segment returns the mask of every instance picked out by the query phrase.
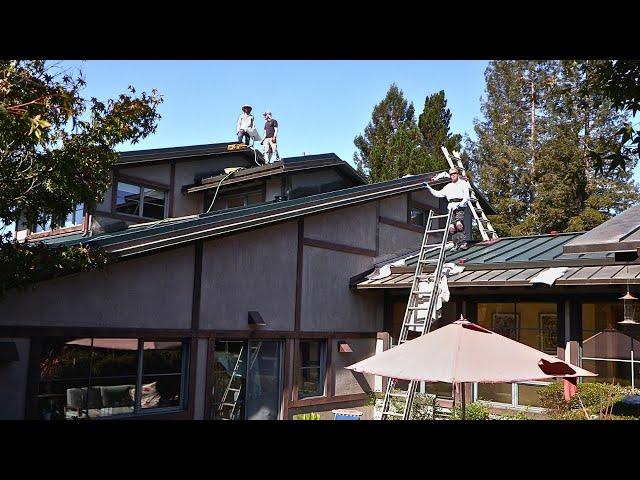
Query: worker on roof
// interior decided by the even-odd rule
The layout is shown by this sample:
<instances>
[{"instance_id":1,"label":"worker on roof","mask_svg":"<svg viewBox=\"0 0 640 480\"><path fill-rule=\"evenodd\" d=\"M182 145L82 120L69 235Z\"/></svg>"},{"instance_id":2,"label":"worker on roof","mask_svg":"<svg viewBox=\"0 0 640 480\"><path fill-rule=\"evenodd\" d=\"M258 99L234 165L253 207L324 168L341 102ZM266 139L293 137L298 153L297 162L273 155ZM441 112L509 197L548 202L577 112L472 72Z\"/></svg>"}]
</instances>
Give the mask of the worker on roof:
<instances>
[{"instance_id":1,"label":"worker on roof","mask_svg":"<svg viewBox=\"0 0 640 480\"><path fill-rule=\"evenodd\" d=\"M264 156L268 164L271 163L271 157L274 152L276 161L280 159L277 146L278 122L272 116L271 111L265 111L263 115L265 123L263 139L261 142L264 146Z\"/></svg>"},{"instance_id":2,"label":"worker on roof","mask_svg":"<svg viewBox=\"0 0 640 480\"><path fill-rule=\"evenodd\" d=\"M454 211L452 223L449 227L449 232L452 236L452 240L454 243L454 250L459 249L463 250L467 249L464 230L464 213L470 197L469 190L469 185L466 181L459 178L459 172L457 168L453 167L449 170L449 175L451 182L446 185L439 191L433 189L428 182L424 182L424 184L431 194L438 198L446 197L448 201L448 209Z\"/></svg>"},{"instance_id":3,"label":"worker on roof","mask_svg":"<svg viewBox=\"0 0 640 480\"><path fill-rule=\"evenodd\" d=\"M249 130L254 127L254 118L251 114L252 108L249 104L244 104L242 107L242 113L239 117L237 123L237 127L236 129L239 143L244 142L248 147L250 140L250 134Z\"/></svg>"}]
</instances>

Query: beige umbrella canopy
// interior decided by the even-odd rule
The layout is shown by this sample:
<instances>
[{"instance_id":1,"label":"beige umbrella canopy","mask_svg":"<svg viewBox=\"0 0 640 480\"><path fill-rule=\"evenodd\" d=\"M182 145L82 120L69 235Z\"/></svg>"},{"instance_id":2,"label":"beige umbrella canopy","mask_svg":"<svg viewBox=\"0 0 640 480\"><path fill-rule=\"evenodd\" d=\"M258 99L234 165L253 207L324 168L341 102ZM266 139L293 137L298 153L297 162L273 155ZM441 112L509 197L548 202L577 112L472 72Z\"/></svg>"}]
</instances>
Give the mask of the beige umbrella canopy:
<instances>
[{"instance_id":1,"label":"beige umbrella canopy","mask_svg":"<svg viewBox=\"0 0 640 480\"><path fill-rule=\"evenodd\" d=\"M490 383L517 382L535 380L547 380L555 378L571 378L598 375L563 361L465 320L459 320L434 331L347 367L354 371L407 380L455 383L471 382Z\"/></svg>"}]
</instances>

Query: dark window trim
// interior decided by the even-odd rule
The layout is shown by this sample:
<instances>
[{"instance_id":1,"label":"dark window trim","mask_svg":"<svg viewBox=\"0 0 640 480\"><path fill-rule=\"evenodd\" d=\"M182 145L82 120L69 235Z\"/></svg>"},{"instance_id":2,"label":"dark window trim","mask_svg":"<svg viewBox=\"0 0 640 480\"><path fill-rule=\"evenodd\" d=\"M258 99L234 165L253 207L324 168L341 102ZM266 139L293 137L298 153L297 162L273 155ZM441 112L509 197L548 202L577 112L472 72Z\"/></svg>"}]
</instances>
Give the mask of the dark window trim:
<instances>
[{"instance_id":1,"label":"dark window trim","mask_svg":"<svg viewBox=\"0 0 640 480\"><path fill-rule=\"evenodd\" d=\"M26 241L53 236L63 235L79 231L83 231L87 228L88 216L90 215L83 204L83 214L81 223L72 225L67 227L62 227L52 224L51 228L38 232L34 232L36 225L32 225L27 228Z\"/></svg>"}]
</instances>

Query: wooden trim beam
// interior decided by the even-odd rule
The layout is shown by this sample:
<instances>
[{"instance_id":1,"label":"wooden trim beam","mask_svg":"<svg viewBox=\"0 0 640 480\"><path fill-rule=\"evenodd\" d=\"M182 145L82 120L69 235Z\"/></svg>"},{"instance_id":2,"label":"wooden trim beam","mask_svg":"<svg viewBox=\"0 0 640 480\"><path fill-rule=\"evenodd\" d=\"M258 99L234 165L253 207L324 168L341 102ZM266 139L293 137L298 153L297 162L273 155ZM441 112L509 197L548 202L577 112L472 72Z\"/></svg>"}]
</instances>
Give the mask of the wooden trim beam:
<instances>
[{"instance_id":1,"label":"wooden trim beam","mask_svg":"<svg viewBox=\"0 0 640 480\"><path fill-rule=\"evenodd\" d=\"M418 233L424 233L424 227L420 227L416 225L410 223L406 223L385 217L379 215L379 223L380 223L399 228L412 231Z\"/></svg>"},{"instance_id":2,"label":"wooden trim beam","mask_svg":"<svg viewBox=\"0 0 640 480\"><path fill-rule=\"evenodd\" d=\"M308 238L303 238L303 244L307 246L348 253L365 256L374 257L378 256L376 250L364 249L363 248L329 242Z\"/></svg>"},{"instance_id":3,"label":"wooden trim beam","mask_svg":"<svg viewBox=\"0 0 640 480\"><path fill-rule=\"evenodd\" d=\"M203 241L201 240L195 243L194 260L194 276L193 283L192 306L192 322L191 326L192 330L197 331L199 328L199 324L201 304L201 282L202 276L203 254Z\"/></svg>"},{"instance_id":4,"label":"wooden trim beam","mask_svg":"<svg viewBox=\"0 0 640 480\"><path fill-rule=\"evenodd\" d=\"M369 398L369 394L365 393L360 394L352 394L327 397L314 397L298 400L294 400L289 404L289 408L294 408L310 406L323 405L338 403L342 403L355 401L366 400Z\"/></svg>"}]
</instances>

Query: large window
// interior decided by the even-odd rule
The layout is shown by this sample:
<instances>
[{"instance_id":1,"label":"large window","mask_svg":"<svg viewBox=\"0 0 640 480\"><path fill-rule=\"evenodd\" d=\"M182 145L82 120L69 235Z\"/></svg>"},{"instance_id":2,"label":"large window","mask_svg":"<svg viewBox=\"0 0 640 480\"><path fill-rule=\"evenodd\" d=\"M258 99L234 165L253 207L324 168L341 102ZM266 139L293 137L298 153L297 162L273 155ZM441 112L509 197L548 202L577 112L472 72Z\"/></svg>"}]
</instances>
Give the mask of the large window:
<instances>
[{"instance_id":1,"label":"large window","mask_svg":"<svg viewBox=\"0 0 640 480\"><path fill-rule=\"evenodd\" d=\"M582 308L582 350L581 359L583 368L598 374L598 377L585 377L582 381L589 381L610 383L614 382L618 384L635 388L640 384L640 343L637 337L637 332L617 323L623 319L623 302L614 303L583 303Z\"/></svg>"},{"instance_id":2,"label":"large window","mask_svg":"<svg viewBox=\"0 0 640 480\"><path fill-rule=\"evenodd\" d=\"M239 191L234 193L228 192L224 194L219 193L213 206L212 210L221 210L240 207L245 207L265 202L263 189L258 190L247 190ZM205 195L205 208L208 208L213 198L213 192L212 192Z\"/></svg>"},{"instance_id":3,"label":"large window","mask_svg":"<svg viewBox=\"0 0 640 480\"><path fill-rule=\"evenodd\" d=\"M82 224L84 219L84 204L81 203L76 205L73 211L71 212L64 218L53 220L51 215L46 216L43 221L33 226L32 231L36 233L49 230L69 227Z\"/></svg>"},{"instance_id":4,"label":"large window","mask_svg":"<svg viewBox=\"0 0 640 480\"><path fill-rule=\"evenodd\" d=\"M557 312L557 304L548 302L525 302L517 303L508 302L504 303L479 303L477 309L477 318L480 325L507 337L520 342L551 355L557 355L557 331L558 327ZM517 384L502 383L498 384L477 384L474 389L476 399L514 406L540 407L538 392L548 382L524 382Z\"/></svg>"},{"instance_id":5,"label":"large window","mask_svg":"<svg viewBox=\"0 0 640 480\"><path fill-rule=\"evenodd\" d=\"M38 418L43 419L86 419L128 414L141 414L144 410L171 411L185 408L185 393L188 365L188 344L181 340L161 340L155 341L124 338L56 338L45 339L40 360L40 380L38 388Z\"/></svg>"},{"instance_id":6,"label":"large window","mask_svg":"<svg viewBox=\"0 0 640 480\"><path fill-rule=\"evenodd\" d=\"M213 371L213 409L210 416L217 420L275 420L279 417L282 395L282 362L283 342L278 340L229 340L217 339L215 343Z\"/></svg>"},{"instance_id":7,"label":"large window","mask_svg":"<svg viewBox=\"0 0 640 480\"><path fill-rule=\"evenodd\" d=\"M147 218L162 219L167 216L167 192L163 190L122 182L118 182L115 206L115 211L118 213Z\"/></svg>"},{"instance_id":8,"label":"large window","mask_svg":"<svg viewBox=\"0 0 640 480\"><path fill-rule=\"evenodd\" d=\"M300 340L300 369L298 378L299 380L298 386L299 398L311 397L324 395L326 364L326 353L327 343L323 340Z\"/></svg>"}]
</instances>

